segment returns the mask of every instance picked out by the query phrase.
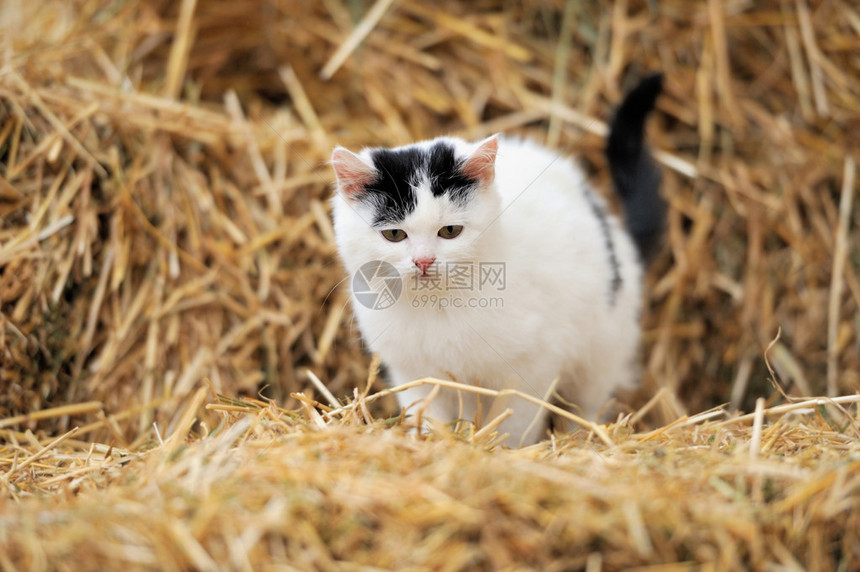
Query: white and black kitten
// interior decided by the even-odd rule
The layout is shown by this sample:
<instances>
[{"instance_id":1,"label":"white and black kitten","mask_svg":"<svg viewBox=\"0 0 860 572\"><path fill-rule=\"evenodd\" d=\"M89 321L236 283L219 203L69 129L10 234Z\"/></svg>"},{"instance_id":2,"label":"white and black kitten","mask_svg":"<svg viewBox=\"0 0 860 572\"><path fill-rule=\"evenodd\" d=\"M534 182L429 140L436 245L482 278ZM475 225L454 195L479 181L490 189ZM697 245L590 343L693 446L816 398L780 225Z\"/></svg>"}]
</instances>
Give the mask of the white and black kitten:
<instances>
[{"instance_id":1,"label":"white and black kitten","mask_svg":"<svg viewBox=\"0 0 860 572\"><path fill-rule=\"evenodd\" d=\"M638 377L637 354L643 263L659 241L666 209L658 193L660 174L643 144L644 122L661 90L661 75L648 78L626 96L612 123L606 151L612 177L626 214L626 227L608 211L604 201L590 189L577 164L531 141L494 136L474 144L448 136L395 148L367 148L356 154L338 146L331 156L338 187L332 202L338 251L352 278L353 306L361 334L370 351L379 353L394 386L430 375L494 389L512 388L545 399L552 386L564 400L576 404L584 416L594 420L615 390L633 386ZM519 398L504 404L515 411L499 428L513 437L512 444L530 444L542 438L547 426L546 410ZM480 409L486 421L493 404L466 393L441 390L424 414L439 421L472 420ZM398 393L401 406L409 408L426 396L432 388L423 386Z\"/></svg>"}]
</instances>

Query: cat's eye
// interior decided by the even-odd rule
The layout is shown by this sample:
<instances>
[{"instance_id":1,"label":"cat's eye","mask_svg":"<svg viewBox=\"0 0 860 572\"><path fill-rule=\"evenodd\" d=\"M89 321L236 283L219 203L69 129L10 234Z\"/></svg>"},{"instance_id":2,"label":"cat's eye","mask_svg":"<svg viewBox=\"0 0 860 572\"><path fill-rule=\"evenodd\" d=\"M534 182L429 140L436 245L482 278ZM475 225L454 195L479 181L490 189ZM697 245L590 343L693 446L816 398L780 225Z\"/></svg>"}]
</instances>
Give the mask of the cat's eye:
<instances>
[{"instance_id":1,"label":"cat's eye","mask_svg":"<svg viewBox=\"0 0 860 572\"><path fill-rule=\"evenodd\" d=\"M463 225L448 225L441 228L438 232L438 236L445 239L451 239L455 238L460 235L463 229Z\"/></svg>"},{"instance_id":2,"label":"cat's eye","mask_svg":"<svg viewBox=\"0 0 860 572\"><path fill-rule=\"evenodd\" d=\"M388 229L380 231L384 238L391 242L399 242L407 238L406 234L403 230L399 229Z\"/></svg>"}]
</instances>

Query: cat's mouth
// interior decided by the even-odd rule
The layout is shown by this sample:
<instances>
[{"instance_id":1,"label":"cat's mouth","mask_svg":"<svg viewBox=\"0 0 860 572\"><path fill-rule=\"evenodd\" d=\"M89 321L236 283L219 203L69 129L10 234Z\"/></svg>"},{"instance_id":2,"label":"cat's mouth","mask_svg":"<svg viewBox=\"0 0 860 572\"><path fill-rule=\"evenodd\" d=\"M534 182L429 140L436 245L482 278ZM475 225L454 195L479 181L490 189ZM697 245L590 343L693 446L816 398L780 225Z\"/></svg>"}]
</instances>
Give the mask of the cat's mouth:
<instances>
[{"instance_id":1,"label":"cat's mouth","mask_svg":"<svg viewBox=\"0 0 860 572\"><path fill-rule=\"evenodd\" d=\"M441 278L437 265L433 265L424 269L414 268L413 275L417 278L423 280L430 280L437 279Z\"/></svg>"}]
</instances>

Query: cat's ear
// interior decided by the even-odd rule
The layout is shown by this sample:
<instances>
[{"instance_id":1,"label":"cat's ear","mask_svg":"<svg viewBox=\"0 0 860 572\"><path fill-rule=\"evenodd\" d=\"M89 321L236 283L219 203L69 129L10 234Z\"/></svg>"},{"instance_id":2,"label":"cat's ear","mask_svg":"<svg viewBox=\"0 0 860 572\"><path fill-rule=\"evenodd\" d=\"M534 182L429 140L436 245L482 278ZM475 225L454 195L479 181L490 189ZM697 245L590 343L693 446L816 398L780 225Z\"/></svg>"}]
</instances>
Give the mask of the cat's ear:
<instances>
[{"instance_id":1,"label":"cat's ear","mask_svg":"<svg viewBox=\"0 0 860 572\"><path fill-rule=\"evenodd\" d=\"M347 199L356 199L363 193L365 189L376 178L376 171L356 154L341 146L337 146L332 152L331 161L337 180L339 189Z\"/></svg>"},{"instance_id":2,"label":"cat's ear","mask_svg":"<svg viewBox=\"0 0 860 572\"><path fill-rule=\"evenodd\" d=\"M461 168L462 173L468 177L478 180L484 186L488 186L494 181L495 169L495 164L498 148L498 133L480 142L475 150L466 159Z\"/></svg>"}]
</instances>

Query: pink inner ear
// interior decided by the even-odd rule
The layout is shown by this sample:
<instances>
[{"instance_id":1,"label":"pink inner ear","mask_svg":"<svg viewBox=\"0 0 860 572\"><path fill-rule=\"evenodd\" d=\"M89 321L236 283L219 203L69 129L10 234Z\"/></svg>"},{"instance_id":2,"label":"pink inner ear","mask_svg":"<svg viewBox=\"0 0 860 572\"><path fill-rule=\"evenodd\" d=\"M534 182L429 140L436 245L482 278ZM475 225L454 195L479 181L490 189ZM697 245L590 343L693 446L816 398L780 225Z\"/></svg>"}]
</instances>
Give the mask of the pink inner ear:
<instances>
[{"instance_id":1,"label":"pink inner ear","mask_svg":"<svg viewBox=\"0 0 860 572\"><path fill-rule=\"evenodd\" d=\"M462 167L463 174L471 178L477 179L484 185L488 185L494 181L494 168L498 147L498 137L495 135L483 141L475 151L471 154Z\"/></svg>"},{"instance_id":2,"label":"pink inner ear","mask_svg":"<svg viewBox=\"0 0 860 572\"><path fill-rule=\"evenodd\" d=\"M331 162L337 178L339 189L349 198L355 198L363 192L366 186L373 182L375 175L375 170L352 152L342 147L336 147L332 154Z\"/></svg>"}]
</instances>

